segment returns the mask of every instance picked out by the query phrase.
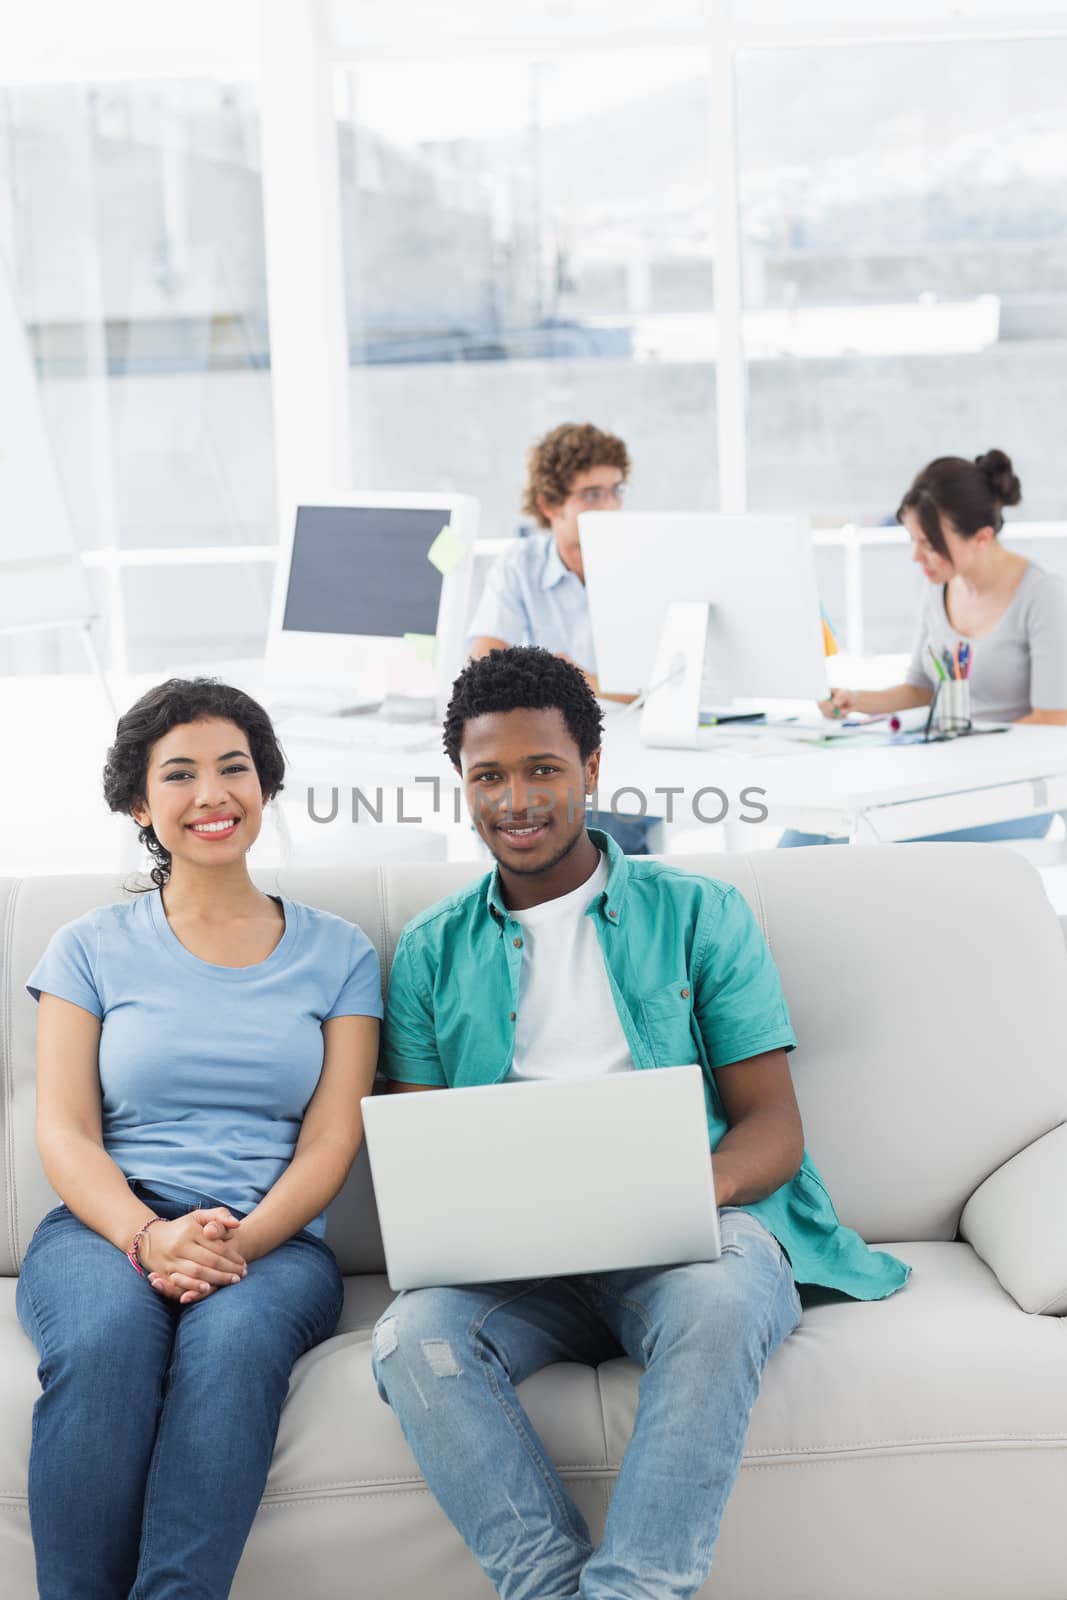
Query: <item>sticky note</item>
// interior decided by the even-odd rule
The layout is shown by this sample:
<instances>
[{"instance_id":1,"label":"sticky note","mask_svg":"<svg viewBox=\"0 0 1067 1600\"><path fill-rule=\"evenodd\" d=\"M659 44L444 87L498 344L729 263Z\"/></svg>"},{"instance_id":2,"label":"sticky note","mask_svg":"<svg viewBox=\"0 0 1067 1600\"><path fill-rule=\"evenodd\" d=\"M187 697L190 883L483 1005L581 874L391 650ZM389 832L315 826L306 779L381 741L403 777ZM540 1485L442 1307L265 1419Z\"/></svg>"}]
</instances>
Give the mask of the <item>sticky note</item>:
<instances>
[{"instance_id":1,"label":"sticky note","mask_svg":"<svg viewBox=\"0 0 1067 1600\"><path fill-rule=\"evenodd\" d=\"M446 524L440 531L427 551L427 559L445 576L455 569L468 553L466 544L454 531L450 524Z\"/></svg>"},{"instance_id":2,"label":"sticky note","mask_svg":"<svg viewBox=\"0 0 1067 1600\"><path fill-rule=\"evenodd\" d=\"M417 658L422 661L432 661L435 655L436 645L436 636L414 633L405 633L403 637L405 643L413 649Z\"/></svg>"}]
</instances>

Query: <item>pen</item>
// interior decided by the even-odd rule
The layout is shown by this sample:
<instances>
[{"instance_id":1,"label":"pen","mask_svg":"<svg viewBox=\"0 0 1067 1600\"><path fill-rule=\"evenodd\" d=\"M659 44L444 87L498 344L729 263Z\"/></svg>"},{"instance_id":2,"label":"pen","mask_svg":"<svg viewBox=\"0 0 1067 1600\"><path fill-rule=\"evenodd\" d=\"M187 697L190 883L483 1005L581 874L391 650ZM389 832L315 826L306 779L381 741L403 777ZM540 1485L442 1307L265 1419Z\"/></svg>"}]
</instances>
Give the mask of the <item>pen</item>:
<instances>
[{"instance_id":1,"label":"pen","mask_svg":"<svg viewBox=\"0 0 1067 1600\"><path fill-rule=\"evenodd\" d=\"M965 679L969 678L970 668L970 646L968 642L963 642L960 647L960 667L962 675Z\"/></svg>"},{"instance_id":2,"label":"pen","mask_svg":"<svg viewBox=\"0 0 1067 1600\"><path fill-rule=\"evenodd\" d=\"M946 681L946 673L931 644L928 648L930 656L936 670L937 674L941 681Z\"/></svg>"},{"instance_id":3,"label":"pen","mask_svg":"<svg viewBox=\"0 0 1067 1600\"><path fill-rule=\"evenodd\" d=\"M953 662L951 653L946 647L942 652L942 661L944 666L946 679L953 677Z\"/></svg>"}]
</instances>

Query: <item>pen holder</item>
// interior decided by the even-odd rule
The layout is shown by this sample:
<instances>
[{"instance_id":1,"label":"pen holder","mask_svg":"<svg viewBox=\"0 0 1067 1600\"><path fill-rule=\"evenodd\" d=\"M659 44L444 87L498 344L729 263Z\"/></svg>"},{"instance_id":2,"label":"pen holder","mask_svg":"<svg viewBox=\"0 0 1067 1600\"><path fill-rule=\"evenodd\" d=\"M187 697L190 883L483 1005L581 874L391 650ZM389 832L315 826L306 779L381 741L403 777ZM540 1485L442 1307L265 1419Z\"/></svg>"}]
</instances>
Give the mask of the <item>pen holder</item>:
<instances>
[{"instance_id":1,"label":"pen holder","mask_svg":"<svg viewBox=\"0 0 1067 1600\"><path fill-rule=\"evenodd\" d=\"M939 684L937 697L936 724L939 732L943 734L956 734L968 731L971 726L970 685L968 679L949 679Z\"/></svg>"}]
</instances>

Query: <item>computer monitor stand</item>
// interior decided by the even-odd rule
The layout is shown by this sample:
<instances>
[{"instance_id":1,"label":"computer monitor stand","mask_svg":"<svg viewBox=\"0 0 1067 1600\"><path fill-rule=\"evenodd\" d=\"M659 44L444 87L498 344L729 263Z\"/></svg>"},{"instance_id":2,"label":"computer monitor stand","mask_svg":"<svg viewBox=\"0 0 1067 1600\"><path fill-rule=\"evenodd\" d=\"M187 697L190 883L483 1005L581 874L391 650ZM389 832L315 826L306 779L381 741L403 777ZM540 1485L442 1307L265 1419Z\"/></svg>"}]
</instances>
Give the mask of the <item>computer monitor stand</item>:
<instances>
[{"instance_id":1,"label":"computer monitor stand","mask_svg":"<svg viewBox=\"0 0 1067 1600\"><path fill-rule=\"evenodd\" d=\"M711 704L719 675L711 646L715 607L709 603L677 602L668 607L650 684L645 693L640 735L645 745L672 748L696 748L706 742L706 729L719 724L743 724L763 722L767 713L733 702Z\"/></svg>"},{"instance_id":2,"label":"computer monitor stand","mask_svg":"<svg viewBox=\"0 0 1067 1600\"><path fill-rule=\"evenodd\" d=\"M675 602L668 606L641 717L640 732L642 742L650 747L691 748L698 746L702 686L709 613L709 604L701 602Z\"/></svg>"}]
</instances>

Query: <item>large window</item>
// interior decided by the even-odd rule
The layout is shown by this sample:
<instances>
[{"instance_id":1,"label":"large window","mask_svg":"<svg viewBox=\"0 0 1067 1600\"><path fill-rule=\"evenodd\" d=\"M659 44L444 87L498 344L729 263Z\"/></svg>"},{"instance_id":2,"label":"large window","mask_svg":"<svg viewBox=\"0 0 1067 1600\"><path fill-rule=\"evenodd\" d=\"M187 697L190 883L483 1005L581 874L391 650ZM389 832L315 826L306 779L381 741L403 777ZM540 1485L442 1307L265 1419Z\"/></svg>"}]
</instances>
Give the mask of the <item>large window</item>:
<instances>
[{"instance_id":1,"label":"large window","mask_svg":"<svg viewBox=\"0 0 1067 1600\"><path fill-rule=\"evenodd\" d=\"M890 520L918 468L939 454L975 455L995 444L1011 453L1023 483L1024 502L1016 516L1045 521L1067 517L1067 463L1060 448L1064 341L1067 336L1067 116L1061 91L1067 67L1067 40L962 40L748 51L737 62L748 405L750 503L754 509L804 508L826 523L877 524ZM903 550L871 550L864 556L865 646L870 650L904 649L915 617L916 581ZM1067 571L1067 545L1053 542L1026 552Z\"/></svg>"},{"instance_id":2,"label":"large window","mask_svg":"<svg viewBox=\"0 0 1067 1600\"><path fill-rule=\"evenodd\" d=\"M65 0L40 0L30 20L0 31L0 250L33 351L53 457L110 631L103 644L114 666L154 668L258 653L264 640L278 518L266 286L269 259L279 391L277 459L282 486L335 478L348 434L355 487L460 489L481 499L484 536L515 531L528 443L562 420L591 420L625 437L634 459L634 506L714 510L747 490L751 510L807 510L820 528L886 523L917 468L937 453L1008 449L1024 483L1017 521L1067 522L1067 472L1059 442L1067 313L1066 0L1034 0L1018 23L1001 0L897 0L872 9L849 0L813 0L801 16L791 0L522 0L455 0L298 0L259 15L256 0L216 8L197 0L168 25L130 0L112 0L100 15ZM863 547L864 648L906 649L918 597L903 547ZM858 613L855 551L819 547L819 591L839 634ZM83 665L76 644L0 638L0 669ZM292 224L293 194L323 196L321 233ZM1026 542L1026 552L1067 573L1067 538ZM340 380L339 250L347 305L348 396ZM271 161L265 243L260 148L261 107ZM293 349L311 353L303 385L284 377ZM739 207L730 203L731 129L736 131ZM297 389L316 401L314 421L285 404ZM737 116L711 96L732 80ZM333 132L339 165L340 231L334 201ZM59 83L44 87L54 36ZM732 269L740 240L742 307Z\"/></svg>"},{"instance_id":3,"label":"large window","mask_svg":"<svg viewBox=\"0 0 1067 1600\"><path fill-rule=\"evenodd\" d=\"M340 161L357 483L389 488L453 487L479 495L485 535L508 535L516 528L525 451L532 439L564 420L592 421L626 438L634 460L634 503L679 508L716 506L710 157L705 54L610 48L558 56L382 61L338 74Z\"/></svg>"},{"instance_id":4,"label":"large window","mask_svg":"<svg viewBox=\"0 0 1067 1600\"><path fill-rule=\"evenodd\" d=\"M80 545L113 631L103 642L113 662L135 670L190 660L259 652L265 636L270 569L263 565L138 566L122 562L131 552L266 543L277 538L256 98L249 90L206 81L0 90L0 244L34 356L51 448ZM43 639L0 642L0 664L35 667L82 662L75 647Z\"/></svg>"}]
</instances>

